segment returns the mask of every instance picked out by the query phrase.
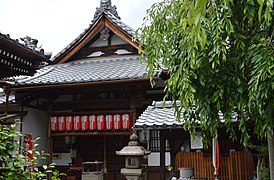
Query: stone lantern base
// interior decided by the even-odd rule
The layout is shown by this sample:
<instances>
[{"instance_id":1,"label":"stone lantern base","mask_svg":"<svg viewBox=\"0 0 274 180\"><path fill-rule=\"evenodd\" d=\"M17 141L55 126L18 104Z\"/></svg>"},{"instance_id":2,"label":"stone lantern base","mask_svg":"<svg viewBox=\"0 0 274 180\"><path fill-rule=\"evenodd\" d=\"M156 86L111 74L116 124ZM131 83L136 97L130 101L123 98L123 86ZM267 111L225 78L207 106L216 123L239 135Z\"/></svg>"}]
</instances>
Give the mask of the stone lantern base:
<instances>
[{"instance_id":1,"label":"stone lantern base","mask_svg":"<svg viewBox=\"0 0 274 180\"><path fill-rule=\"evenodd\" d=\"M121 174L125 176L127 180L139 180L142 175L143 175L144 171L143 169L134 169L122 168L121 170Z\"/></svg>"}]
</instances>

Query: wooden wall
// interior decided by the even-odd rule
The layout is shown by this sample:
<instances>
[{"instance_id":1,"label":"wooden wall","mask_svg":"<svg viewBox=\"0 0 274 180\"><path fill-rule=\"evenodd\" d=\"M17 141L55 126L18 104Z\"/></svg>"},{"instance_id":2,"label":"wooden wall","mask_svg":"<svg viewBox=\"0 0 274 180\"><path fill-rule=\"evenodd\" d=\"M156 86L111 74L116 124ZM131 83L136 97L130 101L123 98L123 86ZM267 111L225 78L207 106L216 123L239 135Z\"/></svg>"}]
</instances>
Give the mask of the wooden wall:
<instances>
[{"instance_id":1,"label":"wooden wall","mask_svg":"<svg viewBox=\"0 0 274 180\"><path fill-rule=\"evenodd\" d=\"M220 160L219 177L218 175L219 180L230 180L234 179L241 180L248 180L254 173L254 165L253 158L252 154L246 151L241 151L237 152L233 151L230 151L228 156L224 156L220 155ZM180 167L194 167L194 176L198 178L206 178L209 180L215 179L213 177L214 170L212 162L212 157L208 156L204 156L202 152L179 152L176 156L176 164L175 169L178 169Z\"/></svg>"}]
</instances>

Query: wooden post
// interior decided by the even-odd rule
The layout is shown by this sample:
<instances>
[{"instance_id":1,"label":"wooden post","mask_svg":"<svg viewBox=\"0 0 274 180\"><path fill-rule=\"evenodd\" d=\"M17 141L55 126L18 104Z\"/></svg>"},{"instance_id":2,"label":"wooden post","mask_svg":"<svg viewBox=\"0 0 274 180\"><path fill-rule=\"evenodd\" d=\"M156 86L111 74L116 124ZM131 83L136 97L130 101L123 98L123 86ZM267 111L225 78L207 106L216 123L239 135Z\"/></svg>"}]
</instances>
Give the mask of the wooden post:
<instances>
[{"instance_id":1,"label":"wooden post","mask_svg":"<svg viewBox=\"0 0 274 180\"><path fill-rule=\"evenodd\" d=\"M47 159L47 165L51 164L52 162L52 150L53 152L52 145L52 140L51 131L51 127L50 120L51 122L52 108L53 110L52 105L53 107L52 102L50 102L48 108L48 133L47 148L47 152L49 155L49 157ZM51 178L51 174L47 174L47 179L50 180Z\"/></svg>"},{"instance_id":2,"label":"wooden post","mask_svg":"<svg viewBox=\"0 0 274 180\"><path fill-rule=\"evenodd\" d=\"M268 138L267 136L268 141L268 145L269 159L270 176L270 179L273 180L274 180L274 129L272 129L272 133L268 133ZM270 100L270 103L268 105L268 118L271 124L272 123L274 122L273 119L273 113L272 115L273 109L272 104Z\"/></svg>"},{"instance_id":3,"label":"wooden post","mask_svg":"<svg viewBox=\"0 0 274 180\"><path fill-rule=\"evenodd\" d=\"M106 174L107 172L107 161L106 148L106 136L104 136L104 156L103 167L104 165L103 169L103 173Z\"/></svg>"},{"instance_id":4,"label":"wooden post","mask_svg":"<svg viewBox=\"0 0 274 180\"><path fill-rule=\"evenodd\" d=\"M160 130L160 180L164 180L165 178L165 155L166 143L165 139L166 141L164 130Z\"/></svg>"},{"instance_id":5,"label":"wooden post","mask_svg":"<svg viewBox=\"0 0 274 180\"><path fill-rule=\"evenodd\" d=\"M136 121L136 100L135 96L133 97L131 97L130 112L131 110L130 117L130 126L132 127ZM137 131L132 129L131 127L130 134L137 134Z\"/></svg>"},{"instance_id":6,"label":"wooden post","mask_svg":"<svg viewBox=\"0 0 274 180\"><path fill-rule=\"evenodd\" d=\"M23 110L24 106L22 105L21 104L20 117L20 132L22 135L23 127ZM22 140L23 142L22 138L20 138L19 143L19 147L22 147ZM19 148L19 153L22 154L22 150L23 149Z\"/></svg>"}]
</instances>

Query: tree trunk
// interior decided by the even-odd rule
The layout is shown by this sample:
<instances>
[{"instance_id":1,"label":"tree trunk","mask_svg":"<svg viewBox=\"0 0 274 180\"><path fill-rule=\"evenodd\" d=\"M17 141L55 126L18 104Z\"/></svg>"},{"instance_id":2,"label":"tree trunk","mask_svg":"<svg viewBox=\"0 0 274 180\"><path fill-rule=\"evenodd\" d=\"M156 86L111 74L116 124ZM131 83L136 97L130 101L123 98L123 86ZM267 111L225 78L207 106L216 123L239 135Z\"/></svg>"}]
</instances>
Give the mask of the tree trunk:
<instances>
[{"instance_id":1,"label":"tree trunk","mask_svg":"<svg viewBox=\"0 0 274 180\"><path fill-rule=\"evenodd\" d=\"M269 157L269 161L270 175L270 179L273 180L274 180L274 133L272 128L272 133L269 133L268 136L268 145ZM272 108L273 110L272 104L271 102L268 106L268 117L270 122L273 123L274 123L273 121Z\"/></svg>"}]
</instances>

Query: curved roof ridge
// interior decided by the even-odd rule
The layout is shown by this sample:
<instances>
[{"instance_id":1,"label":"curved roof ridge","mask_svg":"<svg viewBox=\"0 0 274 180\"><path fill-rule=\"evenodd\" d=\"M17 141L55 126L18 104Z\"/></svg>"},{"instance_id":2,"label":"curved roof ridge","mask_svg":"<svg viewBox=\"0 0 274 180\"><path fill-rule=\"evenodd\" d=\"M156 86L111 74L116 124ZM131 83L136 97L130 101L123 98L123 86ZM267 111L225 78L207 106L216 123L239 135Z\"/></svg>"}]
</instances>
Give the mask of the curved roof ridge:
<instances>
[{"instance_id":1,"label":"curved roof ridge","mask_svg":"<svg viewBox=\"0 0 274 180\"><path fill-rule=\"evenodd\" d=\"M27 75L25 79L21 79L17 80L17 83L22 83L35 79L44 75L47 74L53 70L55 65L50 65L52 66L46 66L50 68L43 69L45 68L42 68L39 70L38 71L35 75L28 78L28 77Z\"/></svg>"}]
</instances>

